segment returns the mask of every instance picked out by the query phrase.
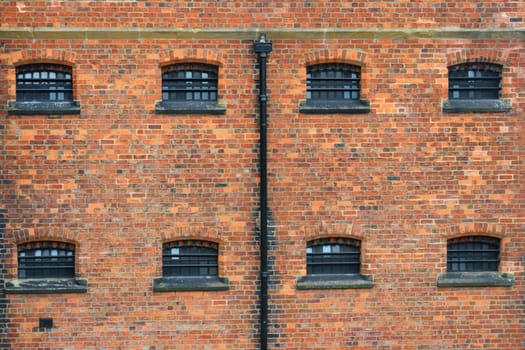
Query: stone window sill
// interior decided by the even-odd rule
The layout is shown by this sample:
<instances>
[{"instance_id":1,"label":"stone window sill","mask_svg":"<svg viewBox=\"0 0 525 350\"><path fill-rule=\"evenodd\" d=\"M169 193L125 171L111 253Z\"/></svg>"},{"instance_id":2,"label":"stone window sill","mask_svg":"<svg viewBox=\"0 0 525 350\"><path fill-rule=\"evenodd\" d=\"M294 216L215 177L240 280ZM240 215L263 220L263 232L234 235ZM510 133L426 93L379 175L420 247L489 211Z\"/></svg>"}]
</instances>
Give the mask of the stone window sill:
<instances>
[{"instance_id":1,"label":"stone window sill","mask_svg":"<svg viewBox=\"0 0 525 350\"><path fill-rule=\"evenodd\" d=\"M488 271L486 272L451 272L443 273L438 276L437 285L439 287L489 287L500 286L509 287L514 285L515 278L513 274Z\"/></svg>"},{"instance_id":2,"label":"stone window sill","mask_svg":"<svg viewBox=\"0 0 525 350\"><path fill-rule=\"evenodd\" d=\"M507 112L511 110L511 99L487 99L483 100L455 99L443 100L442 108L443 112L454 113L490 113Z\"/></svg>"},{"instance_id":3,"label":"stone window sill","mask_svg":"<svg viewBox=\"0 0 525 350\"><path fill-rule=\"evenodd\" d=\"M9 294L55 294L78 293L86 293L87 291L88 284L86 279L72 278L44 278L42 279L20 279L6 280L5 285L5 292Z\"/></svg>"},{"instance_id":4,"label":"stone window sill","mask_svg":"<svg viewBox=\"0 0 525 350\"><path fill-rule=\"evenodd\" d=\"M374 285L372 276L368 276L359 274L319 274L315 275L302 276L298 278L296 286L299 290L320 289L370 289Z\"/></svg>"},{"instance_id":5,"label":"stone window sill","mask_svg":"<svg viewBox=\"0 0 525 350\"><path fill-rule=\"evenodd\" d=\"M301 101L299 105L299 112L306 114L328 114L332 113L345 114L361 114L370 112L370 102L367 100L356 100L352 101L322 101L324 102Z\"/></svg>"},{"instance_id":6,"label":"stone window sill","mask_svg":"<svg viewBox=\"0 0 525 350\"><path fill-rule=\"evenodd\" d=\"M53 102L51 101L29 101L25 102L9 101L8 104L8 114L11 115L76 115L81 113L81 109L79 101L66 102L62 101Z\"/></svg>"},{"instance_id":7,"label":"stone window sill","mask_svg":"<svg viewBox=\"0 0 525 350\"><path fill-rule=\"evenodd\" d=\"M229 278L212 276L184 276L182 277L165 277L155 278L153 282L153 292L159 292L184 291L221 291L229 289Z\"/></svg>"},{"instance_id":8,"label":"stone window sill","mask_svg":"<svg viewBox=\"0 0 525 350\"><path fill-rule=\"evenodd\" d=\"M216 115L221 115L226 113L226 108L223 104L214 102L190 101L186 102L186 101L177 102L169 101L158 101L155 106L155 114L162 114L177 115L186 114L203 115L207 114Z\"/></svg>"}]
</instances>

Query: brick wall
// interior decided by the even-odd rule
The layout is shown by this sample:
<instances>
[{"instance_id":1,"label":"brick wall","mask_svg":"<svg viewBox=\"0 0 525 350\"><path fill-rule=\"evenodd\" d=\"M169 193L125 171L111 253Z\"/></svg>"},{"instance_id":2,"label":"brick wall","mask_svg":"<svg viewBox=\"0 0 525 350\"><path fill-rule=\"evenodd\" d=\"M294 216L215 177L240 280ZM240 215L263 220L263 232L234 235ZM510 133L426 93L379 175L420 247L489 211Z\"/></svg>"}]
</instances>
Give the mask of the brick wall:
<instances>
[{"instance_id":1,"label":"brick wall","mask_svg":"<svg viewBox=\"0 0 525 350\"><path fill-rule=\"evenodd\" d=\"M311 42L275 41L270 65L271 95L278 97L271 109L271 202L276 220L276 276L279 282L273 292L275 345L286 349L401 348L409 349L522 348L523 330L519 320L520 287L512 289L436 289L436 274L445 270L446 238L469 233L501 235L507 242L503 257L503 270L519 272L522 268L523 247L522 232L523 210L515 200L524 187L519 159L523 122L519 116L521 107L514 105L514 113L499 115L455 115L440 113L440 100L447 97L446 69L455 53L474 54L506 51L509 43L499 41L466 43L453 41L408 40L368 42ZM319 58L343 55L337 47L366 52L363 64L364 97L371 100L372 113L364 115L297 115L297 101L305 95L301 86L305 79L304 62L317 61L309 52L319 52ZM296 291L295 277L306 274L304 248L309 239L333 234L363 239L363 273L374 275L375 287L371 290ZM509 50L505 66L521 67L523 52ZM518 91L516 102L524 95L509 84L507 92ZM513 81L519 81L519 67L514 77L508 76Z\"/></svg>"},{"instance_id":2,"label":"brick wall","mask_svg":"<svg viewBox=\"0 0 525 350\"><path fill-rule=\"evenodd\" d=\"M288 2L264 0L232 1L180 0L172 1L152 0L146 1L134 0L112 1L67 1L61 0L23 1L19 2L6 0L3 6L5 27L94 27L105 28L126 27L185 28L337 28L355 27L392 28L419 28L454 27L468 28L491 27L523 27L523 8L519 2L510 0L494 2L489 0L467 1L456 2L451 0L441 1L424 0L415 2L405 1L375 1L360 0L349 2L318 0L295 2ZM36 13L43 14L35 17Z\"/></svg>"},{"instance_id":3,"label":"brick wall","mask_svg":"<svg viewBox=\"0 0 525 350\"><path fill-rule=\"evenodd\" d=\"M252 47L260 32L267 32L274 45L268 61L269 123L269 204L272 216L270 255L270 349L519 349L524 347L524 170L525 54L523 22L525 11L516 1L410 2L355 1L343 4L326 1L283 2L133 1L4 1L0 5L4 17L0 29L1 206L6 221L0 249L4 249L0 279L17 277L17 243L48 238L77 245L77 275L89 282L86 294L9 294L0 298L0 337L7 332L11 349L257 349L259 316L258 145L257 64ZM73 67L75 99L81 102L80 115L7 115L7 101L16 99L15 66L38 61L67 63ZM219 275L230 278L227 291L153 292L152 279L161 275L162 243L181 238L204 239L219 243ZM186 59L219 65L219 97L228 110L225 115L168 115L155 113L155 102L161 98L161 66ZM362 273L374 277L373 289L297 290L297 277L306 275L305 243L317 237L351 237L362 241ZM446 270L446 239L469 234L491 235L502 239L501 271L516 276L512 287L437 288L437 275ZM370 101L370 114L301 114L297 106L305 97L306 65L338 61L362 66L362 98ZM511 113L442 113L441 105L448 95L447 66L475 59L504 65L502 96L512 101ZM53 318L54 329L38 330L39 318Z\"/></svg>"},{"instance_id":4,"label":"brick wall","mask_svg":"<svg viewBox=\"0 0 525 350\"><path fill-rule=\"evenodd\" d=\"M0 347L3 349L9 349L10 345L9 336L7 331L8 327L7 309L8 299L4 291L4 281L6 273L6 269L2 261L0 264L0 331ZM5 215L5 209L0 210L0 251L4 257L6 253L5 244L5 230L6 226Z\"/></svg>"}]
</instances>

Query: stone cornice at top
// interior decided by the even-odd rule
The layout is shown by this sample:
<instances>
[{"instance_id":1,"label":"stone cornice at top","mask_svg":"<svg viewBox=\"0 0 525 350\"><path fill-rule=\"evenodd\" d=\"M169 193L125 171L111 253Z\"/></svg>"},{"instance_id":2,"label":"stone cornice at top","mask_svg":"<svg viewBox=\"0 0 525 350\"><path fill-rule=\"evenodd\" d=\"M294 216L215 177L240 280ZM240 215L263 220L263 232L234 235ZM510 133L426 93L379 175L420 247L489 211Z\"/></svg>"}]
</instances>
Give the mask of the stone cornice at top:
<instances>
[{"instance_id":1,"label":"stone cornice at top","mask_svg":"<svg viewBox=\"0 0 525 350\"><path fill-rule=\"evenodd\" d=\"M348 40L357 39L490 39L525 40L525 28L492 28L482 29L460 28L391 28L387 29L381 28L344 28L282 29L270 28L238 29L234 28L212 29L182 29L178 28L170 29L146 28L79 28L69 27L57 28L39 27L35 28L25 27L0 28L0 39L38 39L42 40L59 39L100 40L104 39L115 40L154 40L171 39L188 40L195 39L254 40L258 38L261 33L265 33L269 39L281 40L336 39Z\"/></svg>"}]
</instances>

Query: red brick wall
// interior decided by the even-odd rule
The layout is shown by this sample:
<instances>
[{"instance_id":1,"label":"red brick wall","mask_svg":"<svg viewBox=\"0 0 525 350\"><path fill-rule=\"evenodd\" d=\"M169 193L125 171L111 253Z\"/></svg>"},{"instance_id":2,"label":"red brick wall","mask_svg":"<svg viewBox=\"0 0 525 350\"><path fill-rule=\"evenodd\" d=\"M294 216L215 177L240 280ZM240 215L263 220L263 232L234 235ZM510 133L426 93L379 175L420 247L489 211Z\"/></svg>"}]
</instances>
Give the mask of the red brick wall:
<instances>
[{"instance_id":1,"label":"red brick wall","mask_svg":"<svg viewBox=\"0 0 525 350\"><path fill-rule=\"evenodd\" d=\"M252 55L235 53L248 51L246 43L228 41L228 45L207 43L207 50L173 50L171 43L118 42L89 44L83 50L77 42L68 44L77 47L66 61L74 65L77 96L83 106L81 115L56 118L39 116L5 117L6 171L7 186L3 192L8 210L10 277L15 277L16 242L37 238L57 238L78 243L78 273L89 282L88 294L10 296L13 348L34 348L36 344L43 347L64 348L73 344L75 348L102 347L129 349L149 345L176 344L179 349L194 349L204 343L218 349L234 344L240 349L254 347L257 315L257 249L254 231L257 191L255 162L257 138ZM179 54L201 59L215 59L228 69L221 69L222 97L231 101L231 112L224 116L181 116L157 115L153 113L154 100L160 99L160 64L171 60ZM186 236L220 242L220 274L230 278L231 286L229 292L152 293L153 278L161 275L161 251L163 242ZM57 328L48 334L34 331L40 317L53 317ZM56 48L45 52L59 57L63 43L47 43L43 46ZM43 50L31 50L21 55L21 62L40 54ZM239 71L248 73L248 79L238 79Z\"/></svg>"},{"instance_id":2,"label":"red brick wall","mask_svg":"<svg viewBox=\"0 0 525 350\"><path fill-rule=\"evenodd\" d=\"M520 315L523 283L519 281L511 288L436 289L436 275L446 269L446 239L457 235L479 233L503 237L502 270L523 274L523 207L518 204L523 188L523 167L519 159L523 153L523 92L513 84L523 76L523 49L513 50L510 42L499 41L466 43L451 41L412 40L408 41L348 42L310 42L276 41L270 64L271 96L278 100L271 105L270 198L276 224L275 265L277 284L272 295L275 343L286 349L400 348L409 349L522 348L524 336ZM303 64L311 59L309 52L318 52L321 57L343 56L337 47L367 52L363 62L363 97L371 100L372 113L364 115L297 115L297 100L304 98L302 83L306 79ZM363 240L363 273L374 275L375 285L372 290L295 291L295 278L306 274L304 251L307 240L324 235L349 236ZM447 97L447 67L456 53L467 58L490 57L506 66L503 95L513 98L512 114L441 114L441 100ZM496 57L496 51L509 54Z\"/></svg>"},{"instance_id":3,"label":"red brick wall","mask_svg":"<svg viewBox=\"0 0 525 350\"><path fill-rule=\"evenodd\" d=\"M384 2L356 1L343 5L325 1L298 2L216 2L4 1L0 6L4 16L1 28L13 31L17 27L62 27L89 27L101 30L101 39L19 39L0 31L1 209L6 213L4 279L16 278L16 243L45 238L77 243L77 274L89 282L87 294L7 295L8 336L12 349L258 349L258 122L256 57L252 49L253 41L240 31L212 38L167 40L154 33L151 39L131 40L103 32L104 28L263 28L280 29L447 27L476 28L515 28L517 39L429 38L294 39L275 32L268 64L269 114L269 196L273 222L270 251L270 349L519 349L524 347L524 176L525 48L520 29L525 10L516 1L412 2L396 1ZM82 114L61 116L8 116L7 101L15 99L15 65L37 61L63 62L74 66L75 98L81 102ZM230 279L229 291L154 293L152 279L161 275L161 243L180 238L196 238L219 242L219 274ZM154 105L161 95L161 65L184 59L219 64L219 96L227 105L226 115L155 115ZM374 276L373 289L296 290L296 278L306 274L305 249L307 240L328 236L343 236L362 239L362 273ZM486 234L502 238L501 271L515 274L513 287L436 288L437 275L446 270L446 239L466 234ZM341 60L362 66L362 97L371 103L371 113L356 115L300 115L297 104L305 98L306 64ZM447 97L447 65L478 59L504 64L502 97L512 100L511 113L457 114L441 113L441 101ZM55 328L46 332L38 331L38 318L53 317Z\"/></svg>"},{"instance_id":4,"label":"red brick wall","mask_svg":"<svg viewBox=\"0 0 525 350\"><path fill-rule=\"evenodd\" d=\"M175 0L171 1L159 0L124 0L88 1L49 0L15 1L5 0L2 5L5 27L81 27L200 28L341 28L350 27L405 28L456 27L467 28L490 27L523 27L523 15L525 11L519 1L505 0L495 2L491 0L461 1L446 0L394 1L367 0L345 1L319 0L292 2L285 2L277 0L210 1L204 0Z\"/></svg>"}]
</instances>

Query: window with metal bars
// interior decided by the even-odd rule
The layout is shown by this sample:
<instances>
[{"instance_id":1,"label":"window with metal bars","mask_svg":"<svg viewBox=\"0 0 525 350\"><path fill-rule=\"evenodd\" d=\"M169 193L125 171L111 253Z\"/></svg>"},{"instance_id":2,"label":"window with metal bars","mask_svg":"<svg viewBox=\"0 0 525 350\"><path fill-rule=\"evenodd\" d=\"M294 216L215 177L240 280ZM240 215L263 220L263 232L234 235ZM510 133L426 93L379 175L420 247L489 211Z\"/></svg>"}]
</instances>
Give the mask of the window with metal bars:
<instances>
[{"instance_id":1,"label":"window with metal bars","mask_svg":"<svg viewBox=\"0 0 525 350\"><path fill-rule=\"evenodd\" d=\"M216 66L202 63L179 63L164 67L162 74L162 101L176 101L180 102L185 101L217 101L218 69Z\"/></svg>"},{"instance_id":2,"label":"window with metal bars","mask_svg":"<svg viewBox=\"0 0 525 350\"><path fill-rule=\"evenodd\" d=\"M502 75L502 66L498 64L481 62L469 62L455 65L449 67L449 72L448 76L449 82L449 99L467 99L471 100L490 99L500 99Z\"/></svg>"},{"instance_id":3,"label":"window with metal bars","mask_svg":"<svg viewBox=\"0 0 525 350\"><path fill-rule=\"evenodd\" d=\"M51 278L73 278L75 275L75 246L71 244L60 242L43 241L39 242L31 242L18 245L18 277L24 279Z\"/></svg>"},{"instance_id":4,"label":"window with metal bars","mask_svg":"<svg viewBox=\"0 0 525 350\"><path fill-rule=\"evenodd\" d=\"M167 277L172 276L218 276L218 244L214 242L193 240L183 240L166 243L163 247L163 276Z\"/></svg>"},{"instance_id":5,"label":"window with metal bars","mask_svg":"<svg viewBox=\"0 0 525 350\"><path fill-rule=\"evenodd\" d=\"M500 246L500 241L498 238L483 236L470 236L466 237L455 238L448 241L447 246L447 272L470 272L493 271L498 271L499 266Z\"/></svg>"},{"instance_id":6,"label":"window with metal bars","mask_svg":"<svg viewBox=\"0 0 525 350\"><path fill-rule=\"evenodd\" d=\"M360 74L361 70L359 66L340 63L329 63L325 64L318 64L307 67L307 101L313 102L318 101L326 102L330 101L334 102L355 101L360 99Z\"/></svg>"},{"instance_id":7,"label":"window with metal bars","mask_svg":"<svg viewBox=\"0 0 525 350\"><path fill-rule=\"evenodd\" d=\"M310 241L307 246L307 274L356 274L360 272L360 241L347 238L324 238Z\"/></svg>"},{"instance_id":8,"label":"window with metal bars","mask_svg":"<svg viewBox=\"0 0 525 350\"><path fill-rule=\"evenodd\" d=\"M20 66L16 68L16 96L17 102L28 102L33 101L44 102L57 102L62 101L73 102L73 96L72 68L65 65L46 63L40 63L36 64L31 64Z\"/></svg>"}]
</instances>

